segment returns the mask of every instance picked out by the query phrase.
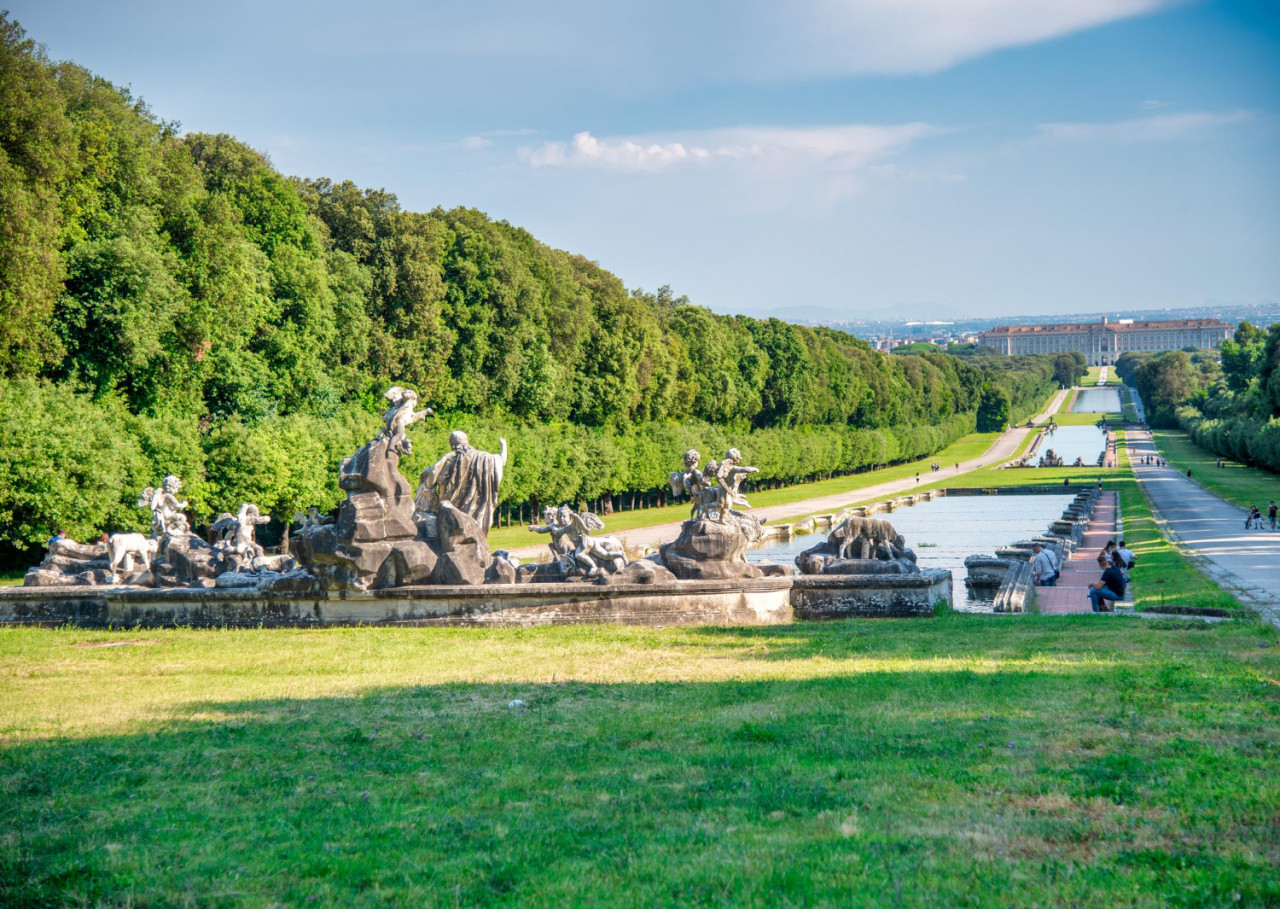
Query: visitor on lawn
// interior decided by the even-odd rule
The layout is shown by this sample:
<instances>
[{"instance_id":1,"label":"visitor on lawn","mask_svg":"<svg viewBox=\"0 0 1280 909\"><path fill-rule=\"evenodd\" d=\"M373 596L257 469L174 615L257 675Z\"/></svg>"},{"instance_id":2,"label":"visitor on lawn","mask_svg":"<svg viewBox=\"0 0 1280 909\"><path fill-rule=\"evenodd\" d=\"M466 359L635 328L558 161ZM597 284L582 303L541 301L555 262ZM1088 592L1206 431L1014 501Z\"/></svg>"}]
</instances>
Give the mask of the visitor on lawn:
<instances>
[{"instance_id":1,"label":"visitor on lawn","mask_svg":"<svg viewBox=\"0 0 1280 909\"><path fill-rule=\"evenodd\" d=\"M1114 601L1123 599L1125 591L1125 580L1119 567L1104 555L1099 555L1098 564L1102 572L1100 579L1089 587L1088 594L1093 612L1114 611Z\"/></svg>"},{"instance_id":2,"label":"visitor on lawn","mask_svg":"<svg viewBox=\"0 0 1280 909\"><path fill-rule=\"evenodd\" d=\"M1046 549L1040 543L1034 543L1033 548L1033 571L1037 585L1044 587L1055 587L1059 574L1057 562L1052 552Z\"/></svg>"}]
</instances>

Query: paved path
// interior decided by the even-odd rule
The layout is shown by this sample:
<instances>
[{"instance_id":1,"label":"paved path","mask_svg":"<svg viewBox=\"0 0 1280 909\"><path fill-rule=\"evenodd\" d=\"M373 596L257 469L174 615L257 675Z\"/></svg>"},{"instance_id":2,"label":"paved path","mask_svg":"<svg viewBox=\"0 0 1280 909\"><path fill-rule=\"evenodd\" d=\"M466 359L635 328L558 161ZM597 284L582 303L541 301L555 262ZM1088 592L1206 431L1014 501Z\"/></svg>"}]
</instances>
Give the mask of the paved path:
<instances>
[{"instance_id":1,"label":"paved path","mask_svg":"<svg viewBox=\"0 0 1280 909\"><path fill-rule=\"evenodd\" d=\"M1135 473L1168 531L1187 549L1205 560L1200 564L1212 578L1253 606L1269 621L1280 626L1280 533L1267 530L1244 530L1244 510L1227 502L1195 483L1176 467L1160 467L1140 463L1148 456L1157 457L1158 453L1148 430L1131 428L1127 432L1130 459Z\"/></svg>"},{"instance_id":2,"label":"paved path","mask_svg":"<svg viewBox=\"0 0 1280 909\"><path fill-rule=\"evenodd\" d=\"M1100 496L1085 532L1081 545L1060 568L1061 574L1057 586L1050 588L1036 587L1036 601L1041 614L1053 614L1087 613L1092 612L1086 589L1100 578L1102 572L1095 560L1108 541L1116 539L1116 492L1104 491Z\"/></svg>"},{"instance_id":3,"label":"paved path","mask_svg":"<svg viewBox=\"0 0 1280 909\"><path fill-rule=\"evenodd\" d=\"M910 492L924 485L964 474L978 469L1010 460L1021 444L1033 430L1024 426L1005 431L984 454L956 465L947 466L937 474L926 471L918 483L914 475L840 493L806 499L782 505L753 509L751 513L775 524L811 514L836 513L851 505ZM679 536L681 522L676 521L616 533L629 549L654 548ZM545 541L531 546L509 551L521 559L549 557ZM1058 392L1048 404L1045 411L1033 420L1038 424L1043 422L1056 411L1068 391Z\"/></svg>"}]
</instances>

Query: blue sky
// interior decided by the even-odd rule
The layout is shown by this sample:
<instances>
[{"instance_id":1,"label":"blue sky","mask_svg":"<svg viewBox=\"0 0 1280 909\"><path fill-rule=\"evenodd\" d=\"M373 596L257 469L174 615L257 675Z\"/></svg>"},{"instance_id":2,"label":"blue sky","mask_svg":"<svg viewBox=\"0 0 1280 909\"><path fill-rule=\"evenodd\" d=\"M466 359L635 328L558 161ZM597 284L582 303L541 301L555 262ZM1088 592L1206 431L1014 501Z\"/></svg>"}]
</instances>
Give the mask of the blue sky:
<instances>
[{"instance_id":1,"label":"blue sky","mask_svg":"<svg viewBox=\"0 0 1280 909\"><path fill-rule=\"evenodd\" d=\"M666 285L717 311L802 316L820 309L831 317L968 316L1134 309L1280 301L1280 3L1222 0L718 0L624 4L597 0L339 3L11 2L11 13L55 59L72 59L143 97L157 114L192 131L228 132L266 152L283 172L387 188L410 210L467 204L526 228L546 243L594 258L634 288Z\"/></svg>"}]
</instances>

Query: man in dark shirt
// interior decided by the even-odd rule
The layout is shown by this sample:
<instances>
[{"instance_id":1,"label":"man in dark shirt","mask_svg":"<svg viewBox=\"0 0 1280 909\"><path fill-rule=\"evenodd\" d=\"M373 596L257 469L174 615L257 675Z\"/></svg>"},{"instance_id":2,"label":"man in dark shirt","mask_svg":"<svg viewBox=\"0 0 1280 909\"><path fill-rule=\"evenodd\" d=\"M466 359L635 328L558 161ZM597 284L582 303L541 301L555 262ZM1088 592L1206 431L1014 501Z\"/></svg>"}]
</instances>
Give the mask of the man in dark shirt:
<instances>
[{"instance_id":1,"label":"man in dark shirt","mask_svg":"<svg viewBox=\"0 0 1280 909\"><path fill-rule=\"evenodd\" d=\"M1121 569L1105 556L1101 554L1098 559L1098 564L1102 572L1101 579L1090 586L1088 592L1092 610L1096 612L1115 610L1112 602L1123 598L1125 593L1125 581Z\"/></svg>"}]
</instances>

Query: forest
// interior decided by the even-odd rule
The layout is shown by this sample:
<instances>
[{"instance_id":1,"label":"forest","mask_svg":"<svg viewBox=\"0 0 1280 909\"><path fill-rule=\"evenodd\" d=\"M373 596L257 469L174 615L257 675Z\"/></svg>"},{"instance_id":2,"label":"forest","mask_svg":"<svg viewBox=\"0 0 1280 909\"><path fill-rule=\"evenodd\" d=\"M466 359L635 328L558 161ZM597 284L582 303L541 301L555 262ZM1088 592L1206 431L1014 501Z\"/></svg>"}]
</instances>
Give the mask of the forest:
<instances>
[{"instance_id":1,"label":"forest","mask_svg":"<svg viewBox=\"0 0 1280 909\"><path fill-rule=\"evenodd\" d=\"M1221 456L1280 473L1280 321L1264 330L1246 321L1239 324L1232 338L1223 343L1219 351L1180 350L1157 354L1124 354L1117 362L1117 374L1138 390L1146 407L1148 422L1158 428L1184 428L1198 445Z\"/></svg>"},{"instance_id":2,"label":"forest","mask_svg":"<svg viewBox=\"0 0 1280 909\"><path fill-rule=\"evenodd\" d=\"M520 228L471 209L406 212L393 194L344 181L284 176L261 154L228 135L184 133L126 90L72 63L53 61L8 15L0 16L0 567L20 565L58 528L78 537L144 525L136 494L169 472L179 475L197 521L251 500L281 521L308 504L331 510L340 500L336 466L376 430L389 384L412 386L437 414L415 430L415 457L404 465L410 477L444 451L448 430L464 427L480 448L507 437L513 454L503 489L502 520L524 519L540 503L595 500L601 509L654 504L685 449L698 446L709 458L736 444L766 483L786 483L862 470L931 454L973 429L991 430L1030 416L1052 390L1084 372L1071 357L998 357L986 351L885 356L838 330L713 313L666 289L633 291L591 259L548 247Z\"/></svg>"}]
</instances>

